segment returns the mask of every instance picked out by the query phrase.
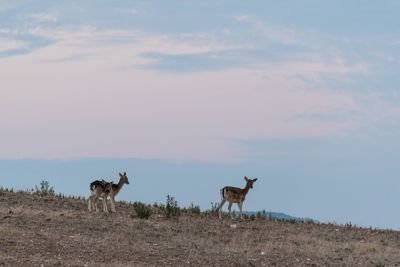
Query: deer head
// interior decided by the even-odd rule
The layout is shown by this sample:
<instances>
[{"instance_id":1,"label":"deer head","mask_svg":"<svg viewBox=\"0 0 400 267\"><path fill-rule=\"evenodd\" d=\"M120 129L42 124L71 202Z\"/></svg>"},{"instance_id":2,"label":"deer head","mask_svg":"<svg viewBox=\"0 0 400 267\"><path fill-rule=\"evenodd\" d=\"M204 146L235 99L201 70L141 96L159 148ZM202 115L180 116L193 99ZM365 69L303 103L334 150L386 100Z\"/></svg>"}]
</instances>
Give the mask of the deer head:
<instances>
[{"instance_id":1,"label":"deer head","mask_svg":"<svg viewBox=\"0 0 400 267\"><path fill-rule=\"evenodd\" d=\"M120 178L120 182L123 184L126 183L124 184L129 184L129 182L128 178L126 174L126 172L122 173L124 174L119 173Z\"/></svg>"},{"instance_id":2,"label":"deer head","mask_svg":"<svg viewBox=\"0 0 400 267\"><path fill-rule=\"evenodd\" d=\"M244 178L246 182L246 187L249 188L253 188L254 181L255 182L256 182L258 178L252 179L247 178L247 176L244 177Z\"/></svg>"}]
</instances>

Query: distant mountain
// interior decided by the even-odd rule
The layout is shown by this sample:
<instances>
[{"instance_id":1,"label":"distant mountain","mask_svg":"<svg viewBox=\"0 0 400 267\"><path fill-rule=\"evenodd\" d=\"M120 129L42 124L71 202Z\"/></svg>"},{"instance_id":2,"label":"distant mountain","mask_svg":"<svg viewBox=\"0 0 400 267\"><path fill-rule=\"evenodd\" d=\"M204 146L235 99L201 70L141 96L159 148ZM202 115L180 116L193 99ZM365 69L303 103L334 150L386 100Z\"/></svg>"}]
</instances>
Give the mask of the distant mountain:
<instances>
[{"instance_id":1,"label":"distant mountain","mask_svg":"<svg viewBox=\"0 0 400 267\"><path fill-rule=\"evenodd\" d=\"M307 218L295 217L284 213L267 211L263 210L264 211L244 211L243 214L250 216L254 215L255 216L260 216L276 220L296 221L299 222L315 222L313 223L319 222L313 219L309 218Z\"/></svg>"}]
</instances>

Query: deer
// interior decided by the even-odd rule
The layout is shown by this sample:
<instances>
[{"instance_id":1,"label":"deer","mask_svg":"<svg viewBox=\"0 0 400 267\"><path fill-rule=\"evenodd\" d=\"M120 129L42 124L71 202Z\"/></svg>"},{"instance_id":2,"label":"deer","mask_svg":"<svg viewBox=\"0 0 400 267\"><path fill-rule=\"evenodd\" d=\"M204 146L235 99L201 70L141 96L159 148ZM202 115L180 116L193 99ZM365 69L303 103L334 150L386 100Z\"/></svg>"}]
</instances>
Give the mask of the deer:
<instances>
[{"instance_id":1,"label":"deer","mask_svg":"<svg viewBox=\"0 0 400 267\"><path fill-rule=\"evenodd\" d=\"M237 203L238 206L240 211L240 217L242 221L243 219L242 210L242 206L246 196L250 189L253 188L253 184L257 181L257 178L253 179L250 179L245 176L244 175L245 182L246 180L246 185L243 189L235 187L227 186L223 188L220 190L221 196L221 202L219 208L219 217L221 220L222 216L222 208L226 201L229 203L228 208L231 219L234 219L232 214L231 212L231 208L233 203Z\"/></svg>"},{"instance_id":2,"label":"deer","mask_svg":"<svg viewBox=\"0 0 400 267\"><path fill-rule=\"evenodd\" d=\"M111 205L111 210L112 212L116 212L115 207L115 197L120 191L124 185L125 184L129 184L129 181L125 171L123 174L119 173L120 180L119 180L118 184L115 184L111 182L111 192L109 193Z\"/></svg>"},{"instance_id":3,"label":"deer","mask_svg":"<svg viewBox=\"0 0 400 267\"><path fill-rule=\"evenodd\" d=\"M90 188L91 192L91 196L89 198L89 204L88 208L90 213L93 204L95 204L96 211L98 211L97 205L97 201L101 196L103 203L103 211L108 213L108 209L106 201L109 196L111 204L111 211L116 213L115 204L115 197L120 191L125 184L129 184L129 181L125 171L123 174L119 173L120 178L118 184L114 184L113 182L107 182L103 180L101 181L97 180L91 183Z\"/></svg>"},{"instance_id":4,"label":"deer","mask_svg":"<svg viewBox=\"0 0 400 267\"><path fill-rule=\"evenodd\" d=\"M105 202L108 194L111 192L112 188L111 183L107 182L104 179L100 180L102 181L98 180L93 181L90 185L91 194L89 198L88 209L90 213L94 207L95 212L99 212L97 202L101 197L103 204L103 212L104 212L108 213L108 209L107 206Z\"/></svg>"}]
</instances>

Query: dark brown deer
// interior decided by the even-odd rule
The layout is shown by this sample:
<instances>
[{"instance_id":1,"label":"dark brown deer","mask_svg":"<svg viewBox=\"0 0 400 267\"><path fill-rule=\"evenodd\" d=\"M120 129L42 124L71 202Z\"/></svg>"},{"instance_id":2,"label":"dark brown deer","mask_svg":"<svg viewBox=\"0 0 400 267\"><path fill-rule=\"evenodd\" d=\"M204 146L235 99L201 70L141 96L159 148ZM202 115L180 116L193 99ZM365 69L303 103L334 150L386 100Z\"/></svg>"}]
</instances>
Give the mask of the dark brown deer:
<instances>
[{"instance_id":1,"label":"dark brown deer","mask_svg":"<svg viewBox=\"0 0 400 267\"><path fill-rule=\"evenodd\" d=\"M93 208L97 213L99 211L97 202L100 198L102 199L103 207L103 212L107 212L108 214L108 209L106 203L106 199L109 193L111 192L112 188L112 183L108 182L107 183L104 179L100 180L102 181L98 180L93 181L90 185L91 195L89 196L88 207L89 212L91 212Z\"/></svg>"}]
</instances>

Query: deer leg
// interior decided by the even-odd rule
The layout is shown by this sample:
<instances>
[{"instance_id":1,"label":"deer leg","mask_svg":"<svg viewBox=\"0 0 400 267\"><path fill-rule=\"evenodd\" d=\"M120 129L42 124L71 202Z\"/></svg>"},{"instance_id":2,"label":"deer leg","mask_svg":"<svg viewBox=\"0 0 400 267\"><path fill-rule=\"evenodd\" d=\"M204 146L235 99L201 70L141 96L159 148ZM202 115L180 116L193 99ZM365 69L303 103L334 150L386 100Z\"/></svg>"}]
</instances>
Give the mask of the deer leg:
<instances>
[{"instance_id":1,"label":"deer leg","mask_svg":"<svg viewBox=\"0 0 400 267\"><path fill-rule=\"evenodd\" d=\"M99 199L100 201L100 196L101 196L98 192L95 197L96 201L95 202L95 206L96 212L99 212L98 203ZM104 210L104 205L103 207L103 212Z\"/></svg>"},{"instance_id":2,"label":"deer leg","mask_svg":"<svg viewBox=\"0 0 400 267\"><path fill-rule=\"evenodd\" d=\"M99 197L99 192L97 188L95 189L97 190L92 191L91 197L90 195L92 209L94 208L95 211L99 213L98 206L97 202Z\"/></svg>"},{"instance_id":3,"label":"deer leg","mask_svg":"<svg viewBox=\"0 0 400 267\"><path fill-rule=\"evenodd\" d=\"M95 204L96 198L96 192L94 191L92 191L90 197L89 195L88 208L88 209L90 213L93 209Z\"/></svg>"},{"instance_id":4,"label":"deer leg","mask_svg":"<svg viewBox=\"0 0 400 267\"><path fill-rule=\"evenodd\" d=\"M242 211L242 206L243 202L239 202L238 205L240 212L240 216L241 220L243 220Z\"/></svg>"},{"instance_id":5,"label":"deer leg","mask_svg":"<svg viewBox=\"0 0 400 267\"><path fill-rule=\"evenodd\" d=\"M106 196L102 198L103 208L103 212L109 213L108 208L106 201Z\"/></svg>"},{"instance_id":6,"label":"deer leg","mask_svg":"<svg viewBox=\"0 0 400 267\"><path fill-rule=\"evenodd\" d=\"M96 197L92 195L89 198L88 208L89 212L96 211L95 205L96 201Z\"/></svg>"},{"instance_id":7,"label":"deer leg","mask_svg":"<svg viewBox=\"0 0 400 267\"><path fill-rule=\"evenodd\" d=\"M115 205L115 199L112 195L110 198L111 204L111 210L112 212L116 212Z\"/></svg>"},{"instance_id":8,"label":"deer leg","mask_svg":"<svg viewBox=\"0 0 400 267\"><path fill-rule=\"evenodd\" d=\"M92 201L91 199L92 210L93 208L95 212L98 212L97 205L97 196L91 196Z\"/></svg>"},{"instance_id":9,"label":"deer leg","mask_svg":"<svg viewBox=\"0 0 400 267\"><path fill-rule=\"evenodd\" d=\"M225 199L222 199L219 207L219 217L221 220L222 216L222 208L226 201Z\"/></svg>"},{"instance_id":10,"label":"deer leg","mask_svg":"<svg viewBox=\"0 0 400 267\"><path fill-rule=\"evenodd\" d=\"M88 211L91 212L92 210L91 196L89 196L88 205Z\"/></svg>"},{"instance_id":11,"label":"deer leg","mask_svg":"<svg viewBox=\"0 0 400 267\"><path fill-rule=\"evenodd\" d=\"M232 214L231 209L233 202L229 202L228 208L230 217L232 218L230 219L234 219Z\"/></svg>"},{"instance_id":12,"label":"deer leg","mask_svg":"<svg viewBox=\"0 0 400 267\"><path fill-rule=\"evenodd\" d=\"M95 197L93 203L93 207L95 211L95 212L99 212L98 205L97 203L98 199L96 198Z\"/></svg>"}]
</instances>

